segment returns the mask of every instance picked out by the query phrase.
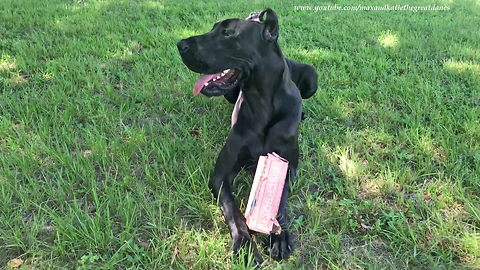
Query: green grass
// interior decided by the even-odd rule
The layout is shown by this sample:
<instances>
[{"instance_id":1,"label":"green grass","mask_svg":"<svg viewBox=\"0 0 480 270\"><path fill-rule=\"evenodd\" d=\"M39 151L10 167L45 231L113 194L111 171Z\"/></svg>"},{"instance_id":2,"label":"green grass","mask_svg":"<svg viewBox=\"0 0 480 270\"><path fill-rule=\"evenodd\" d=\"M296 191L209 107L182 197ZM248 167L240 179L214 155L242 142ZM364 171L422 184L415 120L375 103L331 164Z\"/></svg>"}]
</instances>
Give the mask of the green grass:
<instances>
[{"instance_id":1,"label":"green grass","mask_svg":"<svg viewBox=\"0 0 480 270\"><path fill-rule=\"evenodd\" d=\"M479 269L480 265L480 64L480 1L412 1L410 5L449 5L450 11L365 11L295 11L293 6L335 4L303 1L235 1L231 2L175 1L52 0L44 1L2 0L0 13L0 268L7 268L7 262L14 258L25 260L20 269L242 269L230 259L230 236L220 211L207 186L216 157L229 131L231 106L221 98L193 97L191 90L197 76L182 64L176 48L178 39L208 31L215 21L230 17L245 17L251 12L270 6L277 12L280 22L280 43L286 57L316 66L319 76L319 92L304 103L304 110L308 117L301 125L300 145L302 155L288 210L297 250L289 260L278 262L268 259L268 252L260 245L268 269ZM252 177L250 173L241 173L235 184L239 205L245 206ZM335 1L339 5L358 5L354 2ZM380 0L361 5L385 5Z\"/></svg>"}]
</instances>

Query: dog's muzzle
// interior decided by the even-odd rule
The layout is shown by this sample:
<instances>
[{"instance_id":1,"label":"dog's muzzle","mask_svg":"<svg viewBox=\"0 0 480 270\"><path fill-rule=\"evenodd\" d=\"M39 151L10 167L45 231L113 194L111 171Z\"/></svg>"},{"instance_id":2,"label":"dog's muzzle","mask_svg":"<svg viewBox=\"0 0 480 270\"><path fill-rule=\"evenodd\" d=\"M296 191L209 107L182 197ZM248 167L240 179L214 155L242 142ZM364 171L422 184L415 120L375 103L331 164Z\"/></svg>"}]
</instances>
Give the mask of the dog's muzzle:
<instances>
[{"instance_id":1,"label":"dog's muzzle","mask_svg":"<svg viewBox=\"0 0 480 270\"><path fill-rule=\"evenodd\" d=\"M209 97L223 95L232 89L238 86L243 73L240 68L229 68L213 73L205 73L204 71L212 69L209 65L193 52L197 51L195 42L193 43L187 39L182 39L176 44L184 63L188 68L195 72L202 74L197 80L193 88L193 93L195 96L201 93Z\"/></svg>"}]
</instances>

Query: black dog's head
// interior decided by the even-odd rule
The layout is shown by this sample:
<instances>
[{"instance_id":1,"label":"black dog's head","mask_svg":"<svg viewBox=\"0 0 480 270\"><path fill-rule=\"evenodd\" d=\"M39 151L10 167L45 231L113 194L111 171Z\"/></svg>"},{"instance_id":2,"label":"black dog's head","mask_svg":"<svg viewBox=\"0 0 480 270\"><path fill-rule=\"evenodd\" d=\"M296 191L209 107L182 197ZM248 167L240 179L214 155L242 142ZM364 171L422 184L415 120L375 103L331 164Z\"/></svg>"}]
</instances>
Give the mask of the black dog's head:
<instances>
[{"instance_id":1,"label":"black dog's head","mask_svg":"<svg viewBox=\"0 0 480 270\"><path fill-rule=\"evenodd\" d=\"M212 30L204 35L189 37L178 42L177 46L184 64L193 71L202 74L195 84L193 91L194 96L201 92L207 96L214 96L223 95L230 90L238 88L243 81L247 80L255 66L259 63L261 63L260 58L269 52L274 51L269 46L278 46L277 42L279 26L277 16L274 11L269 8L258 13L253 13L246 19L227 19L215 23Z\"/></svg>"}]
</instances>

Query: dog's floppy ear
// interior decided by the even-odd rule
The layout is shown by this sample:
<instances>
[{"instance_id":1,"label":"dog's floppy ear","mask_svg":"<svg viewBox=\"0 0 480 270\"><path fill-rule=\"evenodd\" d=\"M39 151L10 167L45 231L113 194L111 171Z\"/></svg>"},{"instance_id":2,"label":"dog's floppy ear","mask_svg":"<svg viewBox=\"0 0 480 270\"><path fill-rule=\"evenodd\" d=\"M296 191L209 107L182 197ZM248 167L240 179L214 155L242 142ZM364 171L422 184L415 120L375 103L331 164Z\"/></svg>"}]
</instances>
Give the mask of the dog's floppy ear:
<instances>
[{"instance_id":1,"label":"dog's floppy ear","mask_svg":"<svg viewBox=\"0 0 480 270\"><path fill-rule=\"evenodd\" d=\"M263 25L263 30L262 35L263 39L270 42L275 41L277 40L279 31L278 19L276 14L272 9L268 8L269 9L262 10L259 15L259 20Z\"/></svg>"}]
</instances>

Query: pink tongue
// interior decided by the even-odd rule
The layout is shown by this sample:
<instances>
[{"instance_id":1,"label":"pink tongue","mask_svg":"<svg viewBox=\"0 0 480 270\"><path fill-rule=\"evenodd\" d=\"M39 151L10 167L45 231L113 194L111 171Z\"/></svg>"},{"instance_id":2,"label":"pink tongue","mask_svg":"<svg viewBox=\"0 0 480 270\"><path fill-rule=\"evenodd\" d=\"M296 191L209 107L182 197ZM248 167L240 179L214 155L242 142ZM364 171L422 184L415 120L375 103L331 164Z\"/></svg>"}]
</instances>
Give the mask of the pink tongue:
<instances>
[{"instance_id":1,"label":"pink tongue","mask_svg":"<svg viewBox=\"0 0 480 270\"><path fill-rule=\"evenodd\" d=\"M203 74L205 75L201 75L197 80L193 89L193 92L194 96L198 95L201 91L206 83L213 78L218 76L220 74Z\"/></svg>"}]
</instances>

